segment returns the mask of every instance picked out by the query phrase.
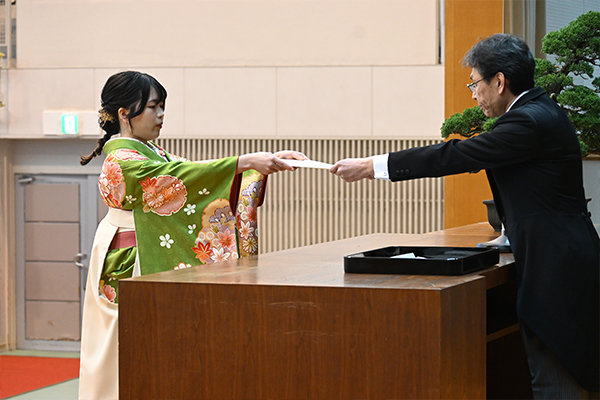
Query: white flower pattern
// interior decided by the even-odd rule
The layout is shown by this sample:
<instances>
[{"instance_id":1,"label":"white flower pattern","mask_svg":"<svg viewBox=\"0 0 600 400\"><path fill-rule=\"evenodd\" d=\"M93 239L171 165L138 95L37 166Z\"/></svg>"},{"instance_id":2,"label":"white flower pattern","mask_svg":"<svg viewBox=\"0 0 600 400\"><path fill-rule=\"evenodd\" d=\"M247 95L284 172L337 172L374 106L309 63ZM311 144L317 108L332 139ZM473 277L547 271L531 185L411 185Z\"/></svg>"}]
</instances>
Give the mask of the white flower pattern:
<instances>
[{"instance_id":1,"label":"white flower pattern","mask_svg":"<svg viewBox=\"0 0 600 400\"><path fill-rule=\"evenodd\" d=\"M225 261L230 258L231 253L225 251L225 248L214 248L213 250L213 254L211 257L214 261L215 262L220 262Z\"/></svg>"},{"instance_id":2,"label":"white flower pattern","mask_svg":"<svg viewBox=\"0 0 600 400\"><path fill-rule=\"evenodd\" d=\"M196 229L196 224L194 224L186 226L188 227L188 232L189 234L193 234L195 229Z\"/></svg>"},{"instance_id":3,"label":"white flower pattern","mask_svg":"<svg viewBox=\"0 0 600 400\"><path fill-rule=\"evenodd\" d=\"M240 236L246 239L253 233L255 229L251 226L251 222L250 221L246 223L242 221L240 221L239 232Z\"/></svg>"},{"instance_id":4,"label":"white flower pattern","mask_svg":"<svg viewBox=\"0 0 600 400\"><path fill-rule=\"evenodd\" d=\"M131 195L126 195L126 197L125 198L128 203L132 204L133 202L137 200L136 198Z\"/></svg>"},{"instance_id":5,"label":"white flower pattern","mask_svg":"<svg viewBox=\"0 0 600 400\"><path fill-rule=\"evenodd\" d=\"M184 209L184 211L188 216L196 212L196 205L194 204L188 204Z\"/></svg>"},{"instance_id":6,"label":"white flower pattern","mask_svg":"<svg viewBox=\"0 0 600 400\"><path fill-rule=\"evenodd\" d=\"M203 188L202 190L197 193L200 195L208 195L210 194L210 190L209 192L206 188Z\"/></svg>"},{"instance_id":7,"label":"white flower pattern","mask_svg":"<svg viewBox=\"0 0 600 400\"><path fill-rule=\"evenodd\" d=\"M172 240L169 233L168 235L168 233L164 235L160 235L159 238L161 241L160 245L162 246L160 247L165 247L169 249L171 248L171 246L174 242L173 238Z\"/></svg>"},{"instance_id":8,"label":"white flower pattern","mask_svg":"<svg viewBox=\"0 0 600 400\"><path fill-rule=\"evenodd\" d=\"M190 264L186 264L182 262L181 261L178 265L173 268L174 270L178 270L183 269L190 268L193 266Z\"/></svg>"}]
</instances>

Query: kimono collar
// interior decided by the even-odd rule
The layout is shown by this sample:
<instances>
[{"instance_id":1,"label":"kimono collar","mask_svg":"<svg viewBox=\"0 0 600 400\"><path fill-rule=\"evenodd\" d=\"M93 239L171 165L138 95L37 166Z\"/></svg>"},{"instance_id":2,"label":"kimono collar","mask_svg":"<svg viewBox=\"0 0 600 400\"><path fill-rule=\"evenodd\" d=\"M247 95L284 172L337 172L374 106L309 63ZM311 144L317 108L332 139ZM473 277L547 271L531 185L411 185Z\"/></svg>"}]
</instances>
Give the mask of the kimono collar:
<instances>
[{"instance_id":1,"label":"kimono collar","mask_svg":"<svg viewBox=\"0 0 600 400\"><path fill-rule=\"evenodd\" d=\"M107 154L111 153L118 149L124 148L136 150L136 151L152 160L168 161L172 161L172 160L168 153L164 151L161 147L152 142L150 142L157 150L163 153L164 157L158 154L154 151L148 146L138 140L126 138L115 138L110 140L103 146L103 151Z\"/></svg>"}]
</instances>

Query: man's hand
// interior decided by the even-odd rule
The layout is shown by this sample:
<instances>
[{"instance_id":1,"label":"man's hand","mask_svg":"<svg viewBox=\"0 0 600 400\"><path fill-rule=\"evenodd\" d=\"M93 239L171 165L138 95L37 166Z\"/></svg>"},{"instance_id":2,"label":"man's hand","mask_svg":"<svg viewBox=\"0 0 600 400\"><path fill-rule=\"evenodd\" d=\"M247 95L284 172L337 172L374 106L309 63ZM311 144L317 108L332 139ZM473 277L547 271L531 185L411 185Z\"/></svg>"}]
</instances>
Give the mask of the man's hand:
<instances>
[{"instance_id":1,"label":"man's hand","mask_svg":"<svg viewBox=\"0 0 600 400\"><path fill-rule=\"evenodd\" d=\"M340 177L347 182L352 182L367 178L370 179L374 179L374 171L372 158L369 157L365 158L354 158L344 159L337 162L331 167L330 172Z\"/></svg>"}]
</instances>

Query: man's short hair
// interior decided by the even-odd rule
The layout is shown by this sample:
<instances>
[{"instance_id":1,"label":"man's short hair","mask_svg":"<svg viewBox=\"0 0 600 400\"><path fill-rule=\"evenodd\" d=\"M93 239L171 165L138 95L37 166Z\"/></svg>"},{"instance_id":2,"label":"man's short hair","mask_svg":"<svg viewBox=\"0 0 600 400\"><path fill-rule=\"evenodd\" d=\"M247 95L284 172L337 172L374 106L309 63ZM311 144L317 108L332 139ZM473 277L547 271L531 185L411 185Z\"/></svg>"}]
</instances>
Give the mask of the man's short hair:
<instances>
[{"instance_id":1,"label":"man's short hair","mask_svg":"<svg viewBox=\"0 0 600 400\"><path fill-rule=\"evenodd\" d=\"M508 80L508 88L513 94L517 95L533 87L534 83L535 61L526 43L521 39L516 36L508 34L495 34L482 40L473 46L465 55L463 61L463 66L467 66L476 69L487 82L499 72L502 72Z\"/></svg>"}]
</instances>

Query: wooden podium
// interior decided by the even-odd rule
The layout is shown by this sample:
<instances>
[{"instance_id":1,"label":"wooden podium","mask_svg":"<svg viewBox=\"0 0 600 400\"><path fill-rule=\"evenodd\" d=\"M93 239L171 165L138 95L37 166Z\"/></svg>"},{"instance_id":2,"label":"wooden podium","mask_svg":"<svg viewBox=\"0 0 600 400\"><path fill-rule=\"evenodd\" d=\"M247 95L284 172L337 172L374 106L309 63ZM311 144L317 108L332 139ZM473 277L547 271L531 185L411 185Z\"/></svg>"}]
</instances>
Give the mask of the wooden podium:
<instances>
[{"instance_id":1,"label":"wooden podium","mask_svg":"<svg viewBox=\"0 0 600 400\"><path fill-rule=\"evenodd\" d=\"M497 236L486 222L423 235L377 234L271 253L227 263L166 272L120 281L119 350L120 398L125 399L330 399L481 398L506 397L507 393L490 393L490 345L518 334L514 310L513 255L502 255L499 265L477 273L461 276L344 274L343 255L390 245L474 246ZM493 380L502 380L495 370L514 372L514 368L505 364L491 367L494 371ZM494 350L500 357L515 346L513 340Z\"/></svg>"}]
</instances>

